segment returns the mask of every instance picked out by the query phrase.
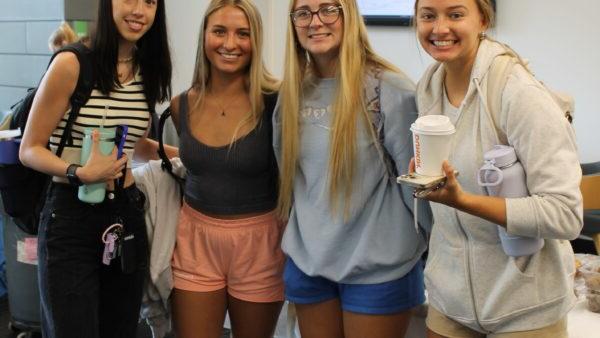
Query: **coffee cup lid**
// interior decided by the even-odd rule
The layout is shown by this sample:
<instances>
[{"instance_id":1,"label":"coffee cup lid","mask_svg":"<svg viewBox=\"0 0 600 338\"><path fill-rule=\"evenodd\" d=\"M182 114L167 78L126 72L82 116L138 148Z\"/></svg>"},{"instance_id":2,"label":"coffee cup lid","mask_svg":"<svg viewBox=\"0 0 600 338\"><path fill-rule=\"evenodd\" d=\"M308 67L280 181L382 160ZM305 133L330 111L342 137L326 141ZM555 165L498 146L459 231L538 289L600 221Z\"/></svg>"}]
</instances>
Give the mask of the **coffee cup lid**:
<instances>
[{"instance_id":1,"label":"coffee cup lid","mask_svg":"<svg viewBox=\"0 0 600 338\"><path fill-rule=\"evenodd\" d=\"M431 135L449 135L455 133L455 128L448 117L444 115L428 115L418 118L411 126L411 131L416 132L420 134Z\"/></svg>"}]
</instances>

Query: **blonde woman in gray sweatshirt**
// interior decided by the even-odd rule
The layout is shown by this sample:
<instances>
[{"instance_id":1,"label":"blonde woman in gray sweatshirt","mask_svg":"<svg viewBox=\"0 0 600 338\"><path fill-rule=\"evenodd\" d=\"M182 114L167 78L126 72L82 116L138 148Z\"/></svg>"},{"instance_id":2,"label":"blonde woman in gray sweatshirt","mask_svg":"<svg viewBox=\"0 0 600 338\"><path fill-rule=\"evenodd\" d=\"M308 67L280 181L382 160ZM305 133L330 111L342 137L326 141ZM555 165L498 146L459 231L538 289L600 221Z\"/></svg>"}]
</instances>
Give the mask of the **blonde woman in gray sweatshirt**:
<instances>
[{"instance_id":1,"label":"blonde woman in gray sweatshirt","mask_svg":"<svg viewBox=\"0 0 600 338\"><path fill-rule=\"evenodd\" d=\"M568 240L576 238L582 226L582 204L579 186L581 174L573 130L545 88L521 65L514 65L504 88L494 88L502 93L501 108L491 117L492 111L486 111L487 74L496 57L506 52L504 45L486 38L485 31L493 21L493 10L489 0L418 0L415 4L415 18L418 38L425 51L437 61L425 73L418 85L417 100L419 115L444 114L457 126L448 162L444 162L443 169L448 179L446 185L424 197L431 201L435 220L430 243L430 253L425 272L425 281L430 303L427 325L429 337L567 337L566 316L574 301L572 285L574 272L573 252ZM497 144L512 145L525 171L529 196L522 198L488 197L477 182L478 169L483 165L483 154ZM511 257L504 253L498 236L498 224L511 235L544 238L545 244L541 250L530 256ZM460 170L460 177L453 176L454 169Z\"/></svg>"}]
</instances>

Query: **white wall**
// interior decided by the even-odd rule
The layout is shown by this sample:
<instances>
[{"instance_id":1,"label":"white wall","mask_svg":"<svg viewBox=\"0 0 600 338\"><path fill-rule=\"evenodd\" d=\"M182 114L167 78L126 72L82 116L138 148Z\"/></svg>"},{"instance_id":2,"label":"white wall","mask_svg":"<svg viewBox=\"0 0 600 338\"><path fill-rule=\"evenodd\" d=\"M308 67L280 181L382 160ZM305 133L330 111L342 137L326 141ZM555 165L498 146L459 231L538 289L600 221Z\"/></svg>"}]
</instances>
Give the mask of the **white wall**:
<instances>
[{"instance_id":1,"label":"white wall","mask_svg":"<svg viewBox=\"0 0 600 338\"><path fill-rule=\"evenodd\" d=\"M190 86L194 68L198 34L201 20L208 2L204 0L197 1L177 0L166 1L167 22L173 65L173 92L175 96Z\"/></svg>"},{"instance_id":2,"label":"white wall","mask_svg":"<svg viewBox=\"0 0 600 338\"><path fill-rule=\"evenodd\" d=\"M498 38L507 42L522 55L530 60L532 68L536 73L537 77L552 88L570 93L575 98L576 106L574 123L582 162L600 161L600 105L597 97L600 93L600 28L597 15L600 11L600 1L594 0L499 0L498 5Z\"/></svg>"},{"instance_id":3,"label":"white wall","mask_svg":"<svg viewBox=\"0 0 600 338\"><path fill-rule=\"evenodd\" d=\"M209 1L207 0L171 0L166 2L167 22L174 70L173 75L173 90L174 94L178 94L190 87L194 69L198 37L201 21ZM282 1L280 0L254 0L257 6L261 12L264 20L270 10L269 1ZM275 41L269 37L269 31L266 34L267 41ZM265 32L270 24L265 21Z\"/></svg>"},{"instance_id":4,"label":"white wall","mask_svg":"<svg viewBox=\"0 0 600 338\"><path fill-rule=\"evenodd\" d=\"M586 162L600 160L600 105L592 99L600 93L600 45L600 25L596 22L600 7L600 0L498 0L498 22L495 34L499 39L512 45L521 55L530 60L537 77L553 88L570 93L576 100L575 126L580 149L581 161ZM207 0L186 1L182 0L171 0L167 6L171 43L175 65L174 92L178 93L189 86L193 70L197 35L200 22ZM416 81L431 61L427 54L419 50L413 29L406 27L369 27L370 38L375 49L383 56L397 65ZM276 74L281 76L283 64L288 5L288 0L255 0L262 12L265 29L266 46L265 57L268 66Z\"/></svg>"}]
</instances>

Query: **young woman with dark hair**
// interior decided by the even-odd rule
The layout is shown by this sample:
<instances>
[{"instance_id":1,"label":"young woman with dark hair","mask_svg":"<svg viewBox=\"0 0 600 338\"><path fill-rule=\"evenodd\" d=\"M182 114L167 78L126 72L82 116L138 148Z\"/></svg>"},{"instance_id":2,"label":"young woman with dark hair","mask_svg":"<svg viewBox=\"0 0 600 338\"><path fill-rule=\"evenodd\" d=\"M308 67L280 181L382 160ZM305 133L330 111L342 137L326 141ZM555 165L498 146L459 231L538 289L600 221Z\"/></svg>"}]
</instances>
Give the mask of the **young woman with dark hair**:
<instances>
[{"instance_id":1,"label":"young woman with dark hair","mask_svg":"<svg viewBox=\"0 0 600 338\"><path fill-rule=\"evenodd\" d=\"M172 69L167 34L164 2L155 0L142 0L138 2L154 3L156 7L154 22L144 34L130 47L135 49L135 53L125 54L135 58L135 62L143 76L144 93L148 102L166 101L170 98L171 90L170 86ZM97 75L97 84L100 90L105 93L113 89L114 85L118 83L115 71L123 52L120 48L123 33L118 22L110 19L116 14L110 1L101 1L98 16L98 21L92 42L92 48L97 56L97 61L94 68ZM122 25L129 25L128 20L123 20ZM133 1L123 1L128 4Z\"/></svg>"},{"instance_id":2,"label":"young woman with dark hair","mask_svg":"<svg viewBox=\"0 0 600 338\"><path fill-rule=\"evenodd\" d=\"M135 187L129 164L134 154L141 160L156 158L157 144L146 138L150 125L152 107L158 102L170 98L171 65L167 41L164 0L101 0L96 29L91 41L91 59L94 71L94 85L89 99L81 109L70 132L71 140L65 147L60 157L55 154L71 109L69 102L78 82L80 65L74 52L62 52L55 57L41 83L33 103L20 150L20 159L25 165L53 176L41 218L39 237L39 280L42 309L42 327L45 338L135 337L142 294L142 286L148 266L148 249L143 210L145 196ZM118 160L116 148L107 156L99 151L99 128L111 129L121 125L129 127L123 156ZM103 201L94 205L78 200L79 185L106 182L106 193ZM109 233L120 239L122 259L103 260L104 241L111 237ZM85 128L92 128L92 149L88 160L79 166ZM170 147L168 155L176 155L176 149Z\"/></svg>"}]
</instances>

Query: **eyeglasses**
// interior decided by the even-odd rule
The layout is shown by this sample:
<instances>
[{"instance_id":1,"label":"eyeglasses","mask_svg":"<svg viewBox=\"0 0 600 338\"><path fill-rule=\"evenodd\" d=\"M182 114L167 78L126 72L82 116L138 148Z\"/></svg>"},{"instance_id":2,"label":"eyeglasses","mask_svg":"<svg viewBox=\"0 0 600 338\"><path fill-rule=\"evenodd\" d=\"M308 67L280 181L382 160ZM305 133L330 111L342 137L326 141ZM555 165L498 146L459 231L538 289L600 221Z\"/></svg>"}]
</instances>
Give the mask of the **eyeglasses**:
<instances>
[{"instance_id":1,"label":"eyeglasses","mask_svg":"<svg viewBox=\"0 0 600 338\"><path fill-rule=\"evenodd\" d=\"M316 14L321 22L327 25L335 23L339 18L342 11L342 5L331 5L329 6L325 6L320 8L316 11L312 11L308 9L299 9L292 12L290 14L295 26L299 28L304 28L309 27L314 15Z\"/></svg>"}]
</instances>

